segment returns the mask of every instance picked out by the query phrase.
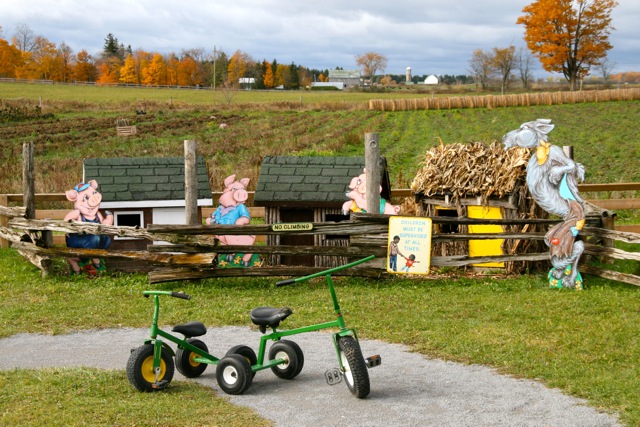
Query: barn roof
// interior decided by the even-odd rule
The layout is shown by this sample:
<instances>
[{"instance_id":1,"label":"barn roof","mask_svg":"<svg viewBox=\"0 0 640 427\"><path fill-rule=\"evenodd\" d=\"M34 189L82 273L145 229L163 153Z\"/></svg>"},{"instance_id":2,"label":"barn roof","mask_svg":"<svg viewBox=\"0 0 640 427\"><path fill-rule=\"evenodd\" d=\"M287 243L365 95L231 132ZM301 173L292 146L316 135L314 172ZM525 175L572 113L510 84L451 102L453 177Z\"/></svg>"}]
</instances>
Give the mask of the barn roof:
<instances>
[{"instance_id":1,"label":"barn roof","mask_svg":"<svg viewBox=\"0 0 640 427\"><path fill-rule=\"evenodd\" d=\"M486 200L490 197L501 198L508 196L514 191L519 183L523 182L526 176L526 165L531 155L528 149L517 147L505 151L502 144L494 141L490 145L483 142L476 142L468 144L441 144L431 149L427 152L413 181L411 187L414 192L425 196L450 195L454 200L461 197L481 197Z\"/></svg>"},{"instance_id":2,"label":"barn roof","mask_svg":"<svg viewBox=\"0 0 640 427\"><path fill-rule=\"evenodd\" d=\"M263 159L254 196L254 205L259 206L276 206L339 207L345 202L349 200L345 195L352 178L361 174L365 165L364 157L276 156L268 156ZM389 200L390 196L390 187L385 158L381 179L383 190L381 196Z\"/></svg>"},{"instance_id":3,"label":"barn roof","mask_svg":"<svg viewBox=\"0 0 640 427\"><path fill-rule=\"evenodd\" d=\"M124 202L133 203L151 201L182 201L184 206L185 192L185 173L184 158L180 157L147 157L143 158L91 158L83 160L85 182L94 178L98 183L100 191L103 197L103 202ZM212 192L210 186L206 163L202 157L198 156L196 161L197 167L197 185L198 199L212 199Z\"/></svg>"}]
</instances>

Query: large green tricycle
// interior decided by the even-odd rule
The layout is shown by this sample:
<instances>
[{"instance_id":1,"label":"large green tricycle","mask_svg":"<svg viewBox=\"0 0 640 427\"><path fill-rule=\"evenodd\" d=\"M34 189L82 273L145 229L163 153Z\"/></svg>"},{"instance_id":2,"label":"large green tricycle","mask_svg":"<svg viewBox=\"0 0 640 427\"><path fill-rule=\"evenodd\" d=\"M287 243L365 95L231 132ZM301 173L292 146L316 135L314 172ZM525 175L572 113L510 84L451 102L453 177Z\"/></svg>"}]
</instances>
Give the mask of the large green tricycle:
<instances>
[{"instance_id":1,"label":"large green tricycle","mask_svg":"<svg viewBox=\"0 0 640 427\"><path fill-rule=\"evenodd\" d=\"M132 351L127 364L127 376L131 384L138 390L147 392L166 388L172 380L175 368L186 377L195 378L202 374L209 364L216 365L216 379L221 389L228 394L241 394L249 388L257 371L269 369L279 378L292 379L300 373L304 364L304 354L295 342L281 338L298 334L330 328L339 328L332 337L340 368L327 371L325 375L328 384L332 385L341 382L343 376L351 393L358 398L365 398L370 393L370 383L367 369L381 364L380 355L363 358L355 329L347 327L339 305L331 275L335 272L358 265L373 259L373 255L357 261L306 276L277 282L275 286L283 286L325 276L336 316L335 320L288 330L277 330L280 323L293 313L290 308L259 307L252 310L250 316L253 323L258 326L262 333L257 354L247 345L237 345L228 350L224 357L218 358L210 354L205 343L195 337L206 335L207 329L202 322L190 322L172 327L172 332L182 334L184 339L158 328L160 308L159 297L165 295L190 300L190 295L181 292L161 291L143 291L145 297L153 296L154 305L153 320L149 338L145 339L144 344ZM175 353L163 339L178 345ZM267 341L273 341L265 361Z\"/></svg>"}]
</instances>

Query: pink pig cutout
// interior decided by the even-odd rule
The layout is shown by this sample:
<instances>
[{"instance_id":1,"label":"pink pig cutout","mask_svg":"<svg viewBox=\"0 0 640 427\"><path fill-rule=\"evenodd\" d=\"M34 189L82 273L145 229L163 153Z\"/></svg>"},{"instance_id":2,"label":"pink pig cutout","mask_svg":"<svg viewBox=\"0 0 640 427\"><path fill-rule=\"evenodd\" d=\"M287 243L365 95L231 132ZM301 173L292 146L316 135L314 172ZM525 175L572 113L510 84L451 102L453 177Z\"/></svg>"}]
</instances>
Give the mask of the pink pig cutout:
<instances>
[{"instance_id":1,"label":"pink pig cutout","mask_svg":"<svg viewBox=\"0 0 640 427\"><path fill-rule=\"evenodd\" d=\"M346 196L351 200L344 203L342 209L344 215L349 215L350 212L366 212L367 205L366 192L366 167L362 174L352 179L349 185L350 191L346 192ZM381 198L380 203L380 211L376 213L382 214L397 215L400 211L400 206L390 204L386 200ZM382 187L380 186L380 192L382 192Z\"/></svg>"},{"instance_id":2,"label":"pink pig cutout","mask_svg":"<svg viewBox=\"0 0 640 427\"><path fill-rule=\"evenodd\" d=\"M206 224L248 225L250 222L250 215L245 203L248 198L248 194L246 190L249 183L249 178L244 178L236 180L236 175L234 174L224 179L225 188L219 199L219 207L206 220ZM255 241L255 235L217 235L216 238L224 245L241 245L252 246ZM249 253L245 253L242 258L244 266L248 266L253 254ZM228 262L233 261L235 254L227 254L226 258Z\"/></svg>"},{"instance_id":3,"label":"pink pig cutout","mask_svg":"<svg viewBox=\"0 0 640 427\"><path fill-rule=\"evenodd\" d=\"M71 190L65 192L67 199L74 203L74 210L70 211L64 218L65 221L96 223L106 225L113 225L114 219L112 212L106 211L104 217L99 211L102 195L97 191L98 183L94 179L86 183L83 182L77 185ZM67 247L73 248L92 249L107 249L111 242L109 237L105 235L91 235L75 233L71 233L66 236L66 241ZM82 269L79 264L81 260L77 257L71 257L68 261L74 273L80 273ZM91 272L95 274L99 271L103 271L104 269L99 258L92 259L93 265ZM91 266L87 264L86 268Z\"/></svg>"}]
</instances>

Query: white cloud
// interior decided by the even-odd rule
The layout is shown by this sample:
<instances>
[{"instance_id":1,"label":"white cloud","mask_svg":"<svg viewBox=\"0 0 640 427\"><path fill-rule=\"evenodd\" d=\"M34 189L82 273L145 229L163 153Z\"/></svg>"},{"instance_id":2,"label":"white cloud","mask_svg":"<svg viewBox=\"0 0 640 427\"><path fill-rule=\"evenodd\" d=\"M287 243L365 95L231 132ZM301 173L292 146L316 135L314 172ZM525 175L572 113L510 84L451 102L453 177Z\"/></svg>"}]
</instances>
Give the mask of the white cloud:
<instances>
[{"instance_id":1,"label":"white cloud","mask_svg":"<svg viewBox=\"0 0 640 427\"><path fill-rule=\"evenodd\" d=\"M165 0L56 0L3 0L0 4L0 24L9 38L18 24L27 24L36 35L41 35L58 44L64 41L76 51L85 49L91 53L101 52L107 34L111 33L123 44L153 52L178 53L184 49L203 48L210 53L214 46L230 54L239 49L258 60L264 59L321 69L337 67L356 68L354 56L369 51L376 51L390 58L386 72L402 75L407 66L411 66L414 74L467 74L468 62L474 49L488 50L494 47L523 46L523 28L515 23L530 0L463 0L445 1L403 0L396 1L326 0L322 2L309 2L297 0L245 0L237 2L205 2L194 0L173 1ZM639 48L640 34L635 28L640 17L640 3L636 0L620 0L612 15L616 29L610 37L614 47L610 56L617 65L616 71L640 70Z\"/></svg>"}]
</instances>

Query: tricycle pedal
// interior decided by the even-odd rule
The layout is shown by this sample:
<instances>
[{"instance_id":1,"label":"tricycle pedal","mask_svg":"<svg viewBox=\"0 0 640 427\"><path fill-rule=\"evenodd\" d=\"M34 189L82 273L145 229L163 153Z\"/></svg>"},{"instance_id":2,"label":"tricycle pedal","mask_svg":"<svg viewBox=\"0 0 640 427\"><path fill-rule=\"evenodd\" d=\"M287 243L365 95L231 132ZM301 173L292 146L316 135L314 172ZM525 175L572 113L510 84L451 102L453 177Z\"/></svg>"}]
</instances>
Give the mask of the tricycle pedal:
<instances>
[{"instance_id":1,"label":"tricycle pedal","mask_svg":"<svg viewBox=\"0 0 640 427\"><path fill-rule=\"evenodd\" d=\"M164 390L169 385L169 381L165 380L162 380L158 382L154 382L151 387L155 390Z\"/></svg>"},{"instance_id":2,"label":"tricycle pedal","mask_svg":"<svg viewBox=\"0 0 640 427\"><path fill-rule=\"evenodd\" d=\"M369 357L365 359L365 363L368 369L381 365L381 356L379 355L375 355Z\"/></svg>"},{"instance_id":3,"label":"tricycle pedal","mask_svg":"<svg viewBox=\"0 0 640 427\"><path fill-rule=\"evenodd\" d=\"M325 373L325 377L327 382L327 384L332 385L339 384L342 380L342 374L338 368L334 368L334 369L327 370Z\"/></svg>"}]
</instances>

